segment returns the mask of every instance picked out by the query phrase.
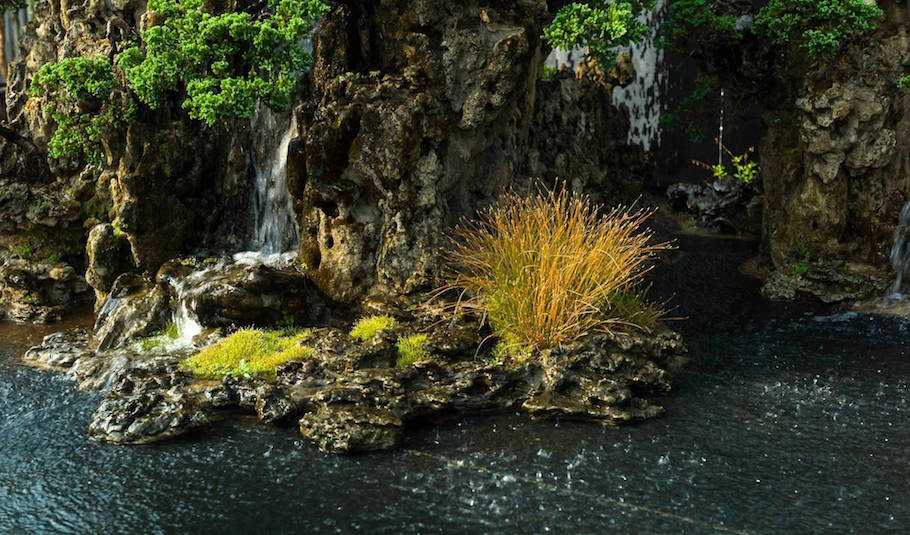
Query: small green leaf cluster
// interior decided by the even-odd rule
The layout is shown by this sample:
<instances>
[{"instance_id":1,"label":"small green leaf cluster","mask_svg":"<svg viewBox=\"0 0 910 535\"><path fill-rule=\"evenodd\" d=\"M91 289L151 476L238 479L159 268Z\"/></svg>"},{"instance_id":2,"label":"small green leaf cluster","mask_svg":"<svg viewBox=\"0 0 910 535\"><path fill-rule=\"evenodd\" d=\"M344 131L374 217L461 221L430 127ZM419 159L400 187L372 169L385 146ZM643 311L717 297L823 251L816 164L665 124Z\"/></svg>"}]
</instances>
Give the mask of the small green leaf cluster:
<instances>
[{"instance_id":1,"label":"small green leaf cluster","mask_svg":"<svg viewBox=\"0 0 910 535\"><path fill-rule=\"evenodd\" d=\"M544 65L541 72L541 80L546 82L554 80L558 74L559 70L558 67Z\"/></svg>"},{"instance_id":2,"label":"small green leaf cluster","mask_svg":"<svg viewBox=\"0 0 910 535\"><path fill-rule=\"evenodd\" d=\"M910 88L910 75L906 75L899 79L898 84L899 88L906 89L906 88Z\"/></svg>"},{"instance_id":3,"label":"small green leaf cluster","mask_svg":"<svg viewBox=\"0 0 910 535\"><path fill-rule=\"evenodd\" d=\"M661 46L671 46L682 49L686 48L686 44L692 37L701 39L707 36L714 38L721 37L737 40L742 38L741 32L736 29L737 16L728 14L724 15L717 14L708 0L677 0L670 5L667 21L661 28L660 41Z\"/></svg>"},{"instance_id":4,"label":"small green leaf cluster","mask_svg":"<svg viewBox=\"0 0 910 535\"><path fill-rule=\"evenodd\" d=\"M648 36L650 29L638 19L643 10L653 7L655 0L615 0L608 2L601 0L589 0L570 3L559 10L551 23L544 31L544 38L553 48L568 49L586 47L589 54L597 59L603 68L608 68L615 62L617 55L617 47L627 46Z\"/></svg>"},{"instance_id":5,"label":"small green leaf cluster","mask_svg":"<svg viewBox=\"0 0 910 535\"><path fill-rule=\"evenodd\" d=\"M807 250L805 250L802 255L800 259L794 267L792 271L792 276L799 278L802 278L809 272L811 260L810 252Z\"/></svg>"},{"instance_id":6,"label":"small green leaf cluster","mask_svg":"<svg viewBox=\"0 0 910 535\"><path fill-rule=\"evenodd\" d=\"M758 14L755 21L755 28L758 34L769 36L780 44L790 44L806 49L812 58L835 54L843 44L856 35L874 29L876 20L883 16L883 11L874 3L868 3L864 0L771 0Z\"/></svg>"},{"instance_id":7,"label":"small green leaf cluster","mask_svg":"<svg viewBox=\"0 0 910 535\"><path fill-rule=\"evenodd\" d=\"M115 87L115 75L112 67L105 57L75 57L42 66L36 74L29 89L30 95L38 99L44 112L49 114L58 126L48 144L48 153L52 158L73 157L83 157L90 163L101 163L102 157L100 149L102 136L123 121L129 119L134 111L130 108L115 110L113 95Z\"/></svg>"},{"instance_id":8,"label":"small green leaf cluster","mask_svg":"<svg viewBox=\"0 0 910 535\"><path fill-rule=\"evenodd\" d=\"M755 147L749 147L743 154L737 155L733 153L725 145L721 144L720 147L723 151L730 159L733 166L733 173L729 172L727 166L723 163L712 165L707 164L698 160L693 160L692 163L696 166L702 168L711 172L713 178L719 180L731 178L747 184L751 183L757 178L760 168L757 162L750 158L755 152Z\"/></svg>"},{"instance_id":9,"label":"small green leaf cluster","mask_svg":"<svg viewBox=\"0 0 910 535\"><path fill-rule=\"evenodd\" d=\"M117 62L138 99L153 109L158 109L167 97L179 93L183 94L182 106L192 118L201 120L210 126L234 117L251 117L259 100L277 109L289 108L291 94L300 73L311 64L312 58L301 49L300 42L306 38L314 20L328 11L329 6L320 0L268 0L267 9L258 15L242 12L210 13L203 9L203 0L149 0L148 9L163 18L163 22L144 31L140 42L128 47L118 55Z\"/></svg>"}]
</instances>

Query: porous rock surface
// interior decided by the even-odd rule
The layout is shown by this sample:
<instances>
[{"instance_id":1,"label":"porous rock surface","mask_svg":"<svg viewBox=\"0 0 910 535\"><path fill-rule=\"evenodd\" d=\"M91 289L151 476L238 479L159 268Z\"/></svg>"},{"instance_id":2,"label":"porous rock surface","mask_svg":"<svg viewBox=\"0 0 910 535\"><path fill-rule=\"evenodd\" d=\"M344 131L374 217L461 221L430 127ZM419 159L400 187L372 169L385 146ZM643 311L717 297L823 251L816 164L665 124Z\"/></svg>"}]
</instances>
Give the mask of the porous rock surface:
<instances>
[{"instance_id":1,"label":"porous rock surface","mask_svg":"<svg viewBox=\"0 0 910 535\"><path fill-rule=\"evenodd\" d=\"M321 24L315 38L315 65L309 100L298 109L302 136L292 144L289 156L289 189L296 200L301 238L300 257L309 267L316 286L334 303L351 304L375 294L406 294L427 288L440 265L439 247L446 245L446 234L456 221L492 204L498 195L511 186L525 191L529 179L553 186L557 178L611 203L640 191L648 164L641 150L626 145L628 121L610 102L611 84L618 83L620 75L600 79L566 77L550 82L540 82L540 72L547 50L539 36L561 3L538 0L462 1L417 0L408 2L348 0L339 3Z\"/></svg>"}]
</instances>

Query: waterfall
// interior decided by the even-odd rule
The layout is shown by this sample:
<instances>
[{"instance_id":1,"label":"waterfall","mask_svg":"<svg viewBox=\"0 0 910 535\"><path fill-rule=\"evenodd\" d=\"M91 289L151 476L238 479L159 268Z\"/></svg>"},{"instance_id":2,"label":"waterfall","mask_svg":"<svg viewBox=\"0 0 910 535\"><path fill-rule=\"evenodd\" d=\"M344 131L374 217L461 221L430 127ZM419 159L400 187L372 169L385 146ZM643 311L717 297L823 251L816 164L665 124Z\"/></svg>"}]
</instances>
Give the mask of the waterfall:
<instances>
[{"instance_id":1,"label":"waterfall","mask_svg":"<svg viewBox=\"0 0 910 535\"><path fill-rule=\"evenodd\" d=\"M290 142L297 132L297 122L293 113L279 114L260 104L259 110L251 120L253 139L252 165L255 177L253 196L253 230L248 250L269 255L295 250L299 242L299 233L292 201L287 188L287 159Z\"/></svg>"},{"instance_id":2,"label":"waterfall","mask_svg":"<svg viewBox=\"0 0 910 535\"><path fill-rule=\"evenodd\" d=\"M661 138L660 119L662 111L662 95L667 83L667 74L664 68L664 51L655 44L657 34L665 18L669 0L658 0L654 8L641 14L640 20L650 28L651 32L647 39L630 47L629 51L636 74L636 79L625 87L614 87L612 97L614 106L625 110L630 120L630 128L628 134L628 143L638 145L646 151L650 151L652 147L660 144Z\"/></svg>"},{"instance_id":3,"label":"waterfall","mask_svg":"<svg viewBox=\"0 0 910 535\"><path fill-rule=\"evenodd\" d=\"M893 246L890 254L890 258L895 279L890 290L890 298L899 298L904 296L902 289L903 283L910 273L910 201L904 205L900 215L897 227L895 229Z\"/></svg>"},{"instance_id":4,"label":"waterfall","mask_svg":"<svg viewBox=\"0 0 910 535\"><path fill-rule=\"evenodd\" d=\"M169 349L192 348L194 339L204 331L194 311L195 305L193 296L204 290L207 279L235 265L241 264L250 265L264 264L277 267L290 264L295 256L300 237L292 200L287 188L287 165L289 144L298 131L294 113L277 113L261 104L250 123L252 135L251 164L253 175L252 210L251 216L252 224L247 251L235 253L232 262L222 260L213 265L194 272L182 280L167 279L176 296L177 306L172 317L178 336L167 344Z\"/></svg>"}]
</instances>

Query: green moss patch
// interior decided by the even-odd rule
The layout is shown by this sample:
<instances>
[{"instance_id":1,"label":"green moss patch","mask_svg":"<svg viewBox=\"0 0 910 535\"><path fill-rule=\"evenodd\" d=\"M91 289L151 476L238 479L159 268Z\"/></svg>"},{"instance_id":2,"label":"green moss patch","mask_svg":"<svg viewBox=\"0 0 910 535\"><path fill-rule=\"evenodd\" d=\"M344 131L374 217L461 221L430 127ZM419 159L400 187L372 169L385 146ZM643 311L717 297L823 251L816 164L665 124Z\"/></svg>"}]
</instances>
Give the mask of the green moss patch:
<instances>
[{"instance_id":1,"label":"green moss patch","mask_svg":"<svg viewBox=\"0 0 910 535\"><path fill-rule=\"evenodd\" d=\"M312 349L302 344L311 338L311 333L307 331L288 332L251 329L243 329L183 361L182 368L191 372L198 377L219 380L227 376L274 380L277 367L286 362L306 359L311 355Z\"/></svg>"},{"instance_id":2,"label":"green moss patch","mask_svg":"<svg viewBox=\"0 0 910 535\"><path fill-rule=\"evenodd\" d=\"M367 341L380 333L394 328L397 324L396 320L390 316L372 316L361 319L356 323L350 333L350 336L361 341Z\"/></svg>"},{"instance_id":3,"label":"green moss patch","mask_svg":"<svg viewBox=\"0 0 910 535\"><path fill-rule=\"evenodd\" d=\"M397 367L406 367L414 365L415 363L432 359L432 356L426 346L427 340L427 335L415 335L399 339L397 346L398 354Z\"/></svg>"}]
</instances>

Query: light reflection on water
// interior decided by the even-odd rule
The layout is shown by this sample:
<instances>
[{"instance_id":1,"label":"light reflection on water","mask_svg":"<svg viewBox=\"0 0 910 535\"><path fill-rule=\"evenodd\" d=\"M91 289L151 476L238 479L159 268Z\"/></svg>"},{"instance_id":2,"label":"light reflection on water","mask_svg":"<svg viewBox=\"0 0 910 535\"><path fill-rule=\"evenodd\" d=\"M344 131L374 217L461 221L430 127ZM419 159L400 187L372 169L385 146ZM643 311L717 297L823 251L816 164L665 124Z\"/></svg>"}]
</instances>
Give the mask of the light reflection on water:
<instances>
[{"instance_id":1,"label":"light reflection on water","mask_svg":"<svg viewBox=\"0 0 910 535\"><path fill-rule=\"evenodd\" d=\"M909 365L906 356L907 324L899 320L762 303L754 283L730 274L730 267L748 255L747 245L726 243L716 249L703 240L683 239L684 258L656 273L658 294L682 288L676 300L688 321L676 325L688 339L693 359L666 405L667 416L640 425L613 429L566 421L531 421L518 414L465 418L415 431L402 451L356 456L332 456L315 451L293 431L237 422L170 443L145 447L105 446L87 440L87 425L98 398L78 392L61 376L20 367L12 356L43 333L42 329L0 326L4 356L0 358L0 526L0 531L238 532L256 531L491 532L601 532L615 529L637 532L906 532L910 524L910 429L907 425ZM705 285L716 292L705 299Z\"/></svg>"}]
</instances>

